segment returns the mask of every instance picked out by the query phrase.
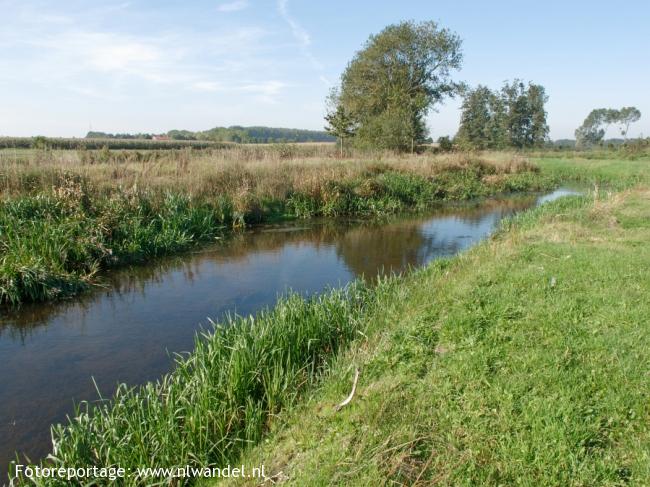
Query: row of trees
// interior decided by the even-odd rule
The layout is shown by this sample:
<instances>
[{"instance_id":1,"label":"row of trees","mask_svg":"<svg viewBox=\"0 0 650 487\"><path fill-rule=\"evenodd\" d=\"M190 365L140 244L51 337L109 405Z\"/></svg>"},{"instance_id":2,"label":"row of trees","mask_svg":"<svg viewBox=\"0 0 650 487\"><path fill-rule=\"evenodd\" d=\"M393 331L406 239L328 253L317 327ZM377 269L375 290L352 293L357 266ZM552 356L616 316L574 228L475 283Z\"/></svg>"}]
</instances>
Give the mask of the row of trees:
<instances>
[{"instance_id":1,"label":"row of trees","mask_svg":"<svg viewBox=\"0 0 650 487\"><path fill-rule=\"evenodd\" d=\"M631 124L637 122L641 116L641 112L635 107L624 107L618 110L602 108L592 110L582 124L575 132L576 140L576 146L581 147L586 147L598 144L602 142L606 133L608 128L612 125L617 125L621 134L626 139Z\"/></svg>"},{"instance_id":2,"label":"row of trees","mask_svg":"<svg viewBox=\"0 0 650 487\"><path fill-rule=\"evenodd\" d=\"M546 118L545 104L548 99L543 86L531 83L526 84L519 79L510 83L506 82L498 92L480 85L476 88L465 92L463 100L460 128L455 140L460 147L468 149L501 149L509 147L519 148L540 147L547 141L549 129Z\"/></svg>"},{"instance_id":3,"label":"row of trees","mask_svg":"<svg viewBox=\"0 0 650 487\"><path fill-rule=\"evenodd\" d=\"M155 134L145 133L109 133L98 131L90 131L86 134L85 138L90 139L110 139L131 140L135 139L142 140L151 140Z\"/></svg>"}]
</instances>

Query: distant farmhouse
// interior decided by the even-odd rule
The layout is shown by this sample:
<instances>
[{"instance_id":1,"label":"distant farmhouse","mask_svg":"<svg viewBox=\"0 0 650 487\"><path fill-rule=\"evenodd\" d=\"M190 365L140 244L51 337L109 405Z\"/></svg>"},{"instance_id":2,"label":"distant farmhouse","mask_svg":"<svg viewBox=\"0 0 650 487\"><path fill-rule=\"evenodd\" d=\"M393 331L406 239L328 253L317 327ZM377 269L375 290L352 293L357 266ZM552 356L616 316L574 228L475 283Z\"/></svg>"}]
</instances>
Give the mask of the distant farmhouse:
<instances>
[{"instance_id":1,"label":"distant farmhouse","mask_svg":"<svg viewBox=\"0 0 650 487\"><path fill-rule=\"evenodd\" d=\"M154 135L152 136L152 140L157 141L169 141L170 139L171 138L167 135L163 134L161 135Z\"/></svg>"}]
</instances>

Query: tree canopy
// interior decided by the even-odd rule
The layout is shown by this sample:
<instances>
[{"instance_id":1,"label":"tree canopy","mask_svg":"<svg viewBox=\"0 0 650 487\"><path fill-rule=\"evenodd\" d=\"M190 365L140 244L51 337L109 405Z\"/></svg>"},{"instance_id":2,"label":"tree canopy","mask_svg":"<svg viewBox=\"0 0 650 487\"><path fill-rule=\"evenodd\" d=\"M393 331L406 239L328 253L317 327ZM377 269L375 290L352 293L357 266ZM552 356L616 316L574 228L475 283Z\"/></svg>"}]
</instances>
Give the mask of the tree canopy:
<instances>
[{"instance_id":1,"label":"tree canopy","mask_svg":"<svg viewBox=\"0 0 650 487\"><path fill-rule=\"evenodd\" d=\"M613 124L618 125L621 135L626 138L631 124L639 120L641 116L641 112L635 107L624 107L619 110L608 108L601 108L592 110L583 122L581 126L576 129L575 133L577 145L583 147L601 143L609 127Z\"/></svg>"},{"instance_id":2,"label":"tree canopy","mask_svg":"<svg viewBox=\"0 0 650 487\"><path fill-rule=\"evenodd\" d=\"M529 82L525 84L519 79L510 83L506 82L500 91L492 91L487 87L480 85L473 89L466 90L463 97L461 122L456 141L461 147L469 149L500 149L509 147L522 148L542 146L547 140L549 128L546 119L545 104L548 98L543 86Z\"/></svg>"},{"instance_id":3,"label":"tree canopy","mask_svg":"<svg viewBox=\"0 0 650 487\"><path fill-rule=\"evenodd\" d=\"M350 120L350 126L356 127L354 139L360 145L397 150L409 150L426 139L427 131L424 119L429 110L446 96L454 94L460 86L452 80L452 71L459 69L462 61L461 40L457 35L432 21L417 23L410 20L386 27L378 34L370 36L363 49L356 53L341 76L341 84L335 95L337 103L326 116L328 123L337 113L346 115Z\"/></svg>"}]
</instances>

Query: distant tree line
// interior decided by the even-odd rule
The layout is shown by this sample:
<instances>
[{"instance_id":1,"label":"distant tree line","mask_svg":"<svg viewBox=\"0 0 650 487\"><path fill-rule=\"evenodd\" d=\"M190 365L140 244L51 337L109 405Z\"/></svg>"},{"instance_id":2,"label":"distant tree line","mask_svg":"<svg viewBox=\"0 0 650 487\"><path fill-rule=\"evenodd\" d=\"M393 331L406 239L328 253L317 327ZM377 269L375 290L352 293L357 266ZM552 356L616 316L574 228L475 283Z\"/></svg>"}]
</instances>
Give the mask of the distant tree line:
<instances>
[{"instance_id":1,"label":"distant tree line","mask_svg":"<svg viewBox=\"0 0 650 487\"><path fill-rule=\"evenodd\" d=\"M116 134L97 131L90 131L86 134L85 138L90 139L117 139L128 140L133 139L148 140L152 139L154 134L142 133L116 133Z\"/></svg>"},{"instance_id":2,"label":"distant tree line","mask_svg":"<svg viewBox=\"0 0 650 487\"><path fill-rule=\"evenodd\" d=\"M187 141L202 141L248 143L288 143L311 142L332 142L336 140L333 136L324 131L319 131L298 129L257 126L251 127L231 126L229 127L217 127L204 131L193 132L186 130L171 130L165 134L170 140ZM86 138L99 139L151 139L156 135L147 133L131 134L115 134L92 131L87 133Z\"/></svg>"},{"instance_id":3,"label":"distant tree line","mask_svg":"<svg viewBox=\"0 0 650 487\"><path fill-rule=\"evenodd\" d=\"M254 143L288 143L311 142L331 142L336 141L334 137L324 131L319 131L299 129L258 126L247 127L237 126L231 126L229 127L216 127L212 129L195 133L197 140L207 140L225 142Z\"/></svg>"},{"instance_id":4,"label":"distant tree line","mask_svg":"<svg viewBox=\"0 0 650 487\"><path fill-rule=\"evenodd\" d=\"M530 82L526 84L520 80L515 80L509 83L507 81L499 91L494 91L482 85L464 92L460 127L455 139L455 144L464 149L492 149L541 147L547 142L549 130L546 117L545 104L548 98L543 86Z\"/></svg>"}]
</instances>

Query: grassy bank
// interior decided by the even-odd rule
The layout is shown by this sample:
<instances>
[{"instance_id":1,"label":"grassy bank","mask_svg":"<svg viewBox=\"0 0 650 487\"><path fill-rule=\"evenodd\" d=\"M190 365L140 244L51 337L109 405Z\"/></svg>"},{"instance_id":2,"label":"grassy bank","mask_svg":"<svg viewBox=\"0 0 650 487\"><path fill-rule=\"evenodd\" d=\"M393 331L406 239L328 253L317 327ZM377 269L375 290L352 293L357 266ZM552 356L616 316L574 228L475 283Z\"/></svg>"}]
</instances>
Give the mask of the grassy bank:
<instances>
[{"instance_id":1,"label":"grassy bank","mask_svg":"<svg viewBox=\"0 0 650 487\"><path fill-rule=\"evenodd\" d=\"M310 151L330 150L319 146L301 148L300 157L277 148L244 147L216 151L118 152L98 153L91 157L84 153L29 153L24 159L7 156L1 161L2 200L0 204L0 304L53 299L73 294L92 284L98 270L125 263L145 261L153 257L181 250L199 242L212 240L234 226L286 218L357 216L367 217L429 208L441 201L464 200L501 193L547 189L555 183L552 177L540 174L537 167L521 158L506 154L490 159L470 155L394 157L365 160L340 160L306 156Z\"/></svg>"},{"instance_id":2,"label":"grassy bank","mask_svg":"<svg viewBox=\"0 0 650 487\"><path fill-rule=\"evenodd\" d=\"M367 340L360 340L331 365L327 380L298 407L280 417L267 440L235 461L250 466L265 465L267 477L287 485L564 485L581 486L648 485L650 481L650 411L648 381L650 366L650 304L646 298L650 290L650 191L647 187L616 194L564 199L521 215L496 238L451 261L436 264L405 278L396 288L392 299L380 303L367 326ZM339 411L332 407L348 395L357 366L361 371L356 394L349 406ZM236 480L233 484L258 482Z\"/></svg>"},{"instance_id":3,"label":"grassy bank","mask_svg":"<svg viewBox=\"0 0 650 487\"><path fill-rule=\"evenodd\" d=\"M385 281L371 289L359 285L307 301L294 296L254 319L240 319L197 341L196 351L160 382L132 390L120 389L114 401L55 429L55 464L112 466L223 466L229 464L264 465L271 480L292 485L382 485L390 482L407 485L647 485L650 481L650 412L647 376L650 366L649 291L650 190L647 186L621 192L566 198L518 216L495 237L454 259L439 262L404 277ZM356 368L360 371L358 386L349 406L335 408L350 392Z\"/></svg>"},{"instance_id":4,"label":"grassy bank","mask_svg":"<svg viewBox=\"0 0 650 487\"><path fill-rule=\"evenodd\" d=\"M383 294L388 293L393 281L385 281L372 290L359 283L309 299L291 295L280 301L272 310L260 312L255 318L234 318L197 338L195 349L189 357L179 358L176 369L156 383L133 389L119 388L112 401L98 406L80 408L75 419L66 427L58 426L53 429L55 466L118 466L134 469L139 466L224 465L232 458L236 458L249 444L258 442L275 415L293 404L302 392L311 388L327 369L339 350L363 334L366 316ZM70 485L68 481L45 480L42 485ZM129 478L126 485L141 485L137 478ZM110 480L98 481L96 485L114 485Z\"/></svg>"}]
</instances>

